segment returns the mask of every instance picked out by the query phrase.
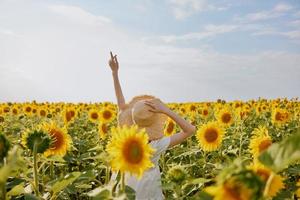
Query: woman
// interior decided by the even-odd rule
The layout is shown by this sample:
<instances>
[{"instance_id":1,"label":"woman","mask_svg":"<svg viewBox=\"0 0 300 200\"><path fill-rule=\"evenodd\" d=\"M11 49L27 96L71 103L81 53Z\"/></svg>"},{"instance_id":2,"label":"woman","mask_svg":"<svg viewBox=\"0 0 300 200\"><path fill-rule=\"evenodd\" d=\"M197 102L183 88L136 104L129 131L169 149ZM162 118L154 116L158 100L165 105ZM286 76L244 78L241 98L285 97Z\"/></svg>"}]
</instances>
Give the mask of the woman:
<instances>
[{"instance_id":1,"label":"woman","mask_svg":"<svg viewBox=\"0 0 300 200\"><path fill-rule=\"evenodd\" d=\"M163 199L164 197L162 193L159 167L158 162L160 155L167 149L181 143L187 138L196 132L196 128L190 123L171 110L159 99L151 95L142 95L134 97L128 104L126 104L119 81L118 75L119 65L117 58L117 55L113 55L110 51L111 58L109 61L109 65L112 71L115 91L119 111L118 114L118 125L130 125L137 124L139 128L145 128L149 138L149 144L156 150L151 159L155 166L146 171L141 179L139 180L134 176L127 174L125 176L125 180L126 184L133 188L136 193L136 199L140 200L157 199ZM165 120L167 116L177 123L182 130L179 132L171 136L165 137L163 133ZM114 173L112 177L114 179L117 175Z\"/></svg>"}]
</instances>

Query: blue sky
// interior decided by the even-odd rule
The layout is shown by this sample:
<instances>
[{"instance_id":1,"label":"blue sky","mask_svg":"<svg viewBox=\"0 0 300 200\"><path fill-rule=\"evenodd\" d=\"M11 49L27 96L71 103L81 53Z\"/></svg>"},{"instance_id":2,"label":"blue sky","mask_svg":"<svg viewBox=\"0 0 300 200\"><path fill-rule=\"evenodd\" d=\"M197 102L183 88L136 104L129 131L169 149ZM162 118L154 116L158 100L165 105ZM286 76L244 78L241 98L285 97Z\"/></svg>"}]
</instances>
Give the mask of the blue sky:
<instances>
[{"instance_id":1,"label":"blue sky","mask_svg":"<svg viewBox=\"0 0 300 200\"><path fill-rule=\"evenodd\" d=\"M146 93L155 95L167 102L181 102L215 100L219 98L230 100L240 99L244 100L261 97L267 98L288 97L300 97L300 1L273 1L194 0L113 0L109 1L93 0L85 1L23 0L0 0L0 101L63 101L78 102L115 101L112 78L107 64L110 49L118 55L120 64L120 79L126 100L136 95Z\"/></svg>"}]
</instances>

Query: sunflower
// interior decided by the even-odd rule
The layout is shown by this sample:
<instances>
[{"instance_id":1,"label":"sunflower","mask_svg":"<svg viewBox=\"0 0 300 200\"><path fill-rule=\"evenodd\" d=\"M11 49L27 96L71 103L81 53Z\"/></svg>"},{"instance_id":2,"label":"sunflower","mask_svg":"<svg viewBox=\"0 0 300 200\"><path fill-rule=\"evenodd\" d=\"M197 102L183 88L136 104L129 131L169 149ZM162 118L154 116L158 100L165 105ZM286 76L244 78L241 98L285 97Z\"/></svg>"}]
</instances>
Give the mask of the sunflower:
<instances>
[{"instance_id":1,"label":"sunflower","mask_svg":"<svg viewBox=\"0 0 300 200\"><path fill-rule=\"evenodd\" d=\"M231 113L230 109L225 107L225 108L222 109L218 112L216 117L219 122L226 127L228 127L234 122L233 117L234 117L232 111Z\"/></svg>"},{"instance_id":2,"label":"sunflower","mask_svg":"<svg viewBox=\"0 0 300 200\"><path fill-rule=\"evenodd\" d=\"M268 197L274 197L280 190L284 188L284 184L283 181L284 181L283 177L277 174L275 174L269 169L260 165L254 165L251 167L254 172L259 176L266 186L267 182L268 181L270 181L270 184L267 193L266 193ZM274 174L271 176L272 172ZM267 180L270 178L271 180Z\"/></svg>"},{"instance_id":3,"label":"sunflower","mask_svg":"<svg viewBox=\"0 0 300 200\"><path fill-rule=\"evenodd\" d=\"M98 111L95 109L90 109L88 113L89 119L91 122L98 123L100 118L100 114L99 111Z\"/></svg>"},{"instance_id":4,"label":"sunflower","mask_svg":"<svg viewBox=\"0 0 300 200\"><path fill-rule=\"evenodd\" d=\"M272 120L273 124L280 126L288 122L290 118L290 114L286 109L276 108L274 110L273 108L272 115Z\"/></svg>"},{"instance_id":5,"label":"sunflower","mask_svg":"<svg viewBox=\"0 0 300 200\"><path fill-rule=\"evenodd\" d=\"M253 137L265 136L269 136L268 130L267 127L263 126L259 126L259 127L254 129L252 132Z\"/></svg>"},{"instance_id":6,"label":"sunflower","mask_svg":"<svg viewBox=\"0 0 300 200\"><path fill-rule=\"evenodd\" d=\"M27 104L24 105L23 108L24 113L28 116L30 116L34 113L32 113L33 107L32 105L27 103Z\"/></svg>"},{"instance_id":7,"label":"sunflower","mask_svg":"<svg viewBox=\"0 0 300 200\"><path fill-rule=\"evenodd\" d=\"M36 146L36 152L39 153L44 153L50 146L52 142L51 137L49 137L49 135L41 126L37 126L36 128L32 130L28 129L22 134L21 139L21 143L24 147L30 149L33 153L34 149L35 144Z\"/></svg>"},{"instance_id":8,"label":"sunflower","mask_svg":"<svg viewBox=\"0 0 300 200\"><path fill-rule=\"evenodd\" d=\"M3 108L2 107L3 111L4 114L9 114L11 110L10 106L7 104L5 104Z\"/></svg>"},{"instance_id":9,"label":"sunflower","mask_svg":"<svg viewBox=\"0 0 300 200\"><path fill-rule=\"evenodd\" d=\"M66 125L74 121L74 120L77 116L78 113L76 108L73 106L69 106L71 107L65 107L62 113L63 113L63 118ZM58 109L60 108L55 108Z\"/></svg>"},{"instance_id":10,"label":"sunflower","mask_svg":"<svg viewBox=\"0 0 300 200\"><path fill-rule=\"evenodd\" d=\"M115 119L115 115L116 115L114 111L115 110L113 110L109 107L104 107L100 112L100 118L101 122L105 123L109 123Z\"/></svg>"},{"instance_id":11,"label":"sunflower","mask_svg":"<svg viewBox=\"0 0 300 200\"><path fill-rule=\"evenodd\" d=\"M236 177L232 177L222 183L215 186L210 186L205 188L205 191L209 194L213 196L213 200L248 200L252 199L252 194L253 192L244 184L240 181L235 178Z\"/></svg>"},{"instance_id":12,"label":"sunflower","mask_svg":"<svg viewBox=\"0 0 300 200\"><path fill-rule=\"evenodd\" d=\"M108 124L100 122L98 125L98 132L100 136L101 140L102 139L106 138L107 135L109 130Z\"/></svg>"},{"instance_id":13,"label":"sunflower","mask_svg":"<svg viewBox=\"0 0 300 200\"><path fill-rule=\"evenodd\" d=\"M197 108L196 104L192 103L191 102L188 106L188 111L191 112L197 112Z\"/></svg>"},{"instance_id":14,"label":"sunflower","mask_svg":"<svg viewBox=\"0 0 300 200\"><path fill-rule=\"evenodd\" d=\"M250 146L249 144L250 150L253 156L255 161L258 161L258 159L257 159L260 154L267 149L272 145L272 140L271 138L267 133L265 128L258 128L253 131L255 135L254 135L250 141Z\"/></svg>"},{"instance_id":15,"label":"sunflower","mask_svg":"<svg viewBox=\"0 0 300 200\"><path fill-rule=\"evenodd\" d=\"M209 108L206 106L204 106L201 110L201 117L203 118L207 118L209 115Z\"/></svg>"},{"instance_id":16,"label":"sunflower","mask_svg":"<svg viewBox=\"0 0 300 200\"><path fill-rule=\"evenodd\" d=\"M169 136L174 134L176 130L176 123L171 119L169 117L166 123L165 122L164 135Z\"/></svg>"},{"instance_id":17,"label":"sunflower","mask_svg":"<svg viewBox=\"0 0 300 200\"><path fill-rule=\"evenodd\" d=\"M199 144L201 148L205 151L213 151L217 149L218 149L222 142L223 136L225 131L224 130L219 124L218 122L207 122L209 123L205 124L197 131L196 136Z\"/></svg>"},{"instance_id":18,"label":"sunflower","mask_svg":"<svg viewBox=\"0 0 300 200\"><path fill-rule=\"evenodd\" d=\"M41 117L47 117L48 113L47 109L43 106L41 107L39 107L38 110L38 115Z\"/></svg>"},{"instance_id":19,"label":"sunflower","mask_svg":"<svg viewBox=\"0 0 300 200\"><path fill-rule=\"evenodd\" d=\"M172 181L173 182L180 184L186 179L187 175L185 170L183 166L179 165L176 165L169 169L169 172L168 170L167 175L168 179Z\"/></svg>"},{"instance_id":20,"label":"sunflower","mask_svg":"<svg viewBox=\"0 0 300 200\"><path fill-rule=\"evenodd\" d=\"M14 115L18 115L19 113L19 107L16 105L14 105L11 110L11 113Z\"/></svg>"},{"instance_id":21,"label":"sunflower","mask_svg":"<svg viewBox=\"0 0 300 200\"><path fill-rule=\"evenodd\" d=\"M55 124L53 122L49 124L44 124L43 127L47 132L50 136L52 140L52 142L49 149L45 152L44 153L45 156L55 155L64 156L69 149L72 141L70 136L67 133L67 131L65 127L64 128L60 128Z\"/></svg>"},{"instance_id":22,"label":"sunflower","mask_svg":"<svg viewBox=\"0 0 300 200\"><path fill-rule=\"evenodd\" d=\"M144 128L139 130L138 130L138 126L134 125L130 127L124 126L122 127L112 128L112 137L107 146L107 151L111 157L111 165L113 170L119 170L123 173L128 172L135 175L139 178L143 175L144 171L148 169L153 166L154 166L150 159L154 151L148 143L148 136Z\"/></svg>"}]
</instances>

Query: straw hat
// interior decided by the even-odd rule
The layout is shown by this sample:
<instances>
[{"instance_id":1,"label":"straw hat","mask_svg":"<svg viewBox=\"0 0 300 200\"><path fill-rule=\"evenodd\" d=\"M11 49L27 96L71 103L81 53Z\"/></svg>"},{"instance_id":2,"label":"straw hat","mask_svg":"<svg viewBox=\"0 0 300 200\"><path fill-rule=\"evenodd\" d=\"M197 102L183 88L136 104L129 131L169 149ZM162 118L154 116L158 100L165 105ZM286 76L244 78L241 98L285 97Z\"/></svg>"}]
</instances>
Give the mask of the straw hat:
<instances>
[{"instance_id":1,"label":"straw hat","mask_svg":"<svg viewBox=\"0 0 300 200\"><path fill-rule=\"evenodd\" d=\"M118 113L118 125L121 126L125 125L130 126L136 124L140 128L145 128L150 140L154 140L163 137L164 127L165 123L167 119L166 115L159 113L150 112L149 109L150 107L144 103L145 100L154 101L161 101L161 100L151 95L140 95L132 98L132 100L127 104L126 105L125 109L124 109Z\"/></svg>"}]
</instances>

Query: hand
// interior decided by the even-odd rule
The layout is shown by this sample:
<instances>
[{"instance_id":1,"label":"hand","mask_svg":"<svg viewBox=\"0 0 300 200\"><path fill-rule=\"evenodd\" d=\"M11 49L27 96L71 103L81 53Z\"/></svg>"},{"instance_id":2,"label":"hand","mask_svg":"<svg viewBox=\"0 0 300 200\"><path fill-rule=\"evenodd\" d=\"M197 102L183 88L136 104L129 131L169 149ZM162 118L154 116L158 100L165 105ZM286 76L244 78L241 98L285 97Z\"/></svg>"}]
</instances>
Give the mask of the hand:
<instances>
[{"instance_id":1,"label":"hand","mask_svg":"<svg viewBox=\"0 0 300 200\"><path fill-rule=\"evenodd\" d=\"M166 114L169 108L161 101L158 99L154 99L150 100L145 100L144 103L150 107L149 111L151 112L158 113L162 113Z\"/></svg>"},{"instance_id":2,"label":"hand","mask_svg":"<svg viewBox=\"0 0 300 200\"><path fill-rule=\"evenodd\" d=\"M111 51L110 53L111 59L109 61L109 65L112 71L113 72L117 72L119 68L119 64L117 59L117 55L114 55L114 57Z\"/></svg>"}]
</instances>

